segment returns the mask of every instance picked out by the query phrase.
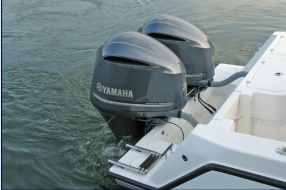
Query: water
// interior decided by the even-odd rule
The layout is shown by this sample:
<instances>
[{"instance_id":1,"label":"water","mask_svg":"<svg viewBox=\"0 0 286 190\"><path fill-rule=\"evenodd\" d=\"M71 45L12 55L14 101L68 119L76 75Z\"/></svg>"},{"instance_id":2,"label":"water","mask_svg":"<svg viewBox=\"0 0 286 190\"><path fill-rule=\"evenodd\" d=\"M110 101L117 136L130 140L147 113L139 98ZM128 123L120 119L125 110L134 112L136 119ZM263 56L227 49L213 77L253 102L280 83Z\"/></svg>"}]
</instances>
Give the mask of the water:
<instances>
[{"instance_id":1,"label":"water","mask_svg":"<svg viewBox=\"0 0 286 190\"><path fill-rule=\"evenodd\" d=\"M171 14L193 23L206 33L212 41L215 47L215 63L221 62L239 65L245 65L251 58L250 53L258 43L264 43L274 31L285 30L286 26L286 0L261 1L243 0L238 1L224 0L209 0L205 1L195 0L116 0L50 0L46 1L30 0L2 0L2 182L3 188L22 189L85 189L118 188L114 180L107 175L108 168L107 159L116 160L126 152L124 145L136 143L127 138L117 141L98 112L91 104L89 100L90 85L97 48L105 41L113 35L122 31L135 31L148 19L156 14L165 13Z\"/></svg>"}]
</instances>

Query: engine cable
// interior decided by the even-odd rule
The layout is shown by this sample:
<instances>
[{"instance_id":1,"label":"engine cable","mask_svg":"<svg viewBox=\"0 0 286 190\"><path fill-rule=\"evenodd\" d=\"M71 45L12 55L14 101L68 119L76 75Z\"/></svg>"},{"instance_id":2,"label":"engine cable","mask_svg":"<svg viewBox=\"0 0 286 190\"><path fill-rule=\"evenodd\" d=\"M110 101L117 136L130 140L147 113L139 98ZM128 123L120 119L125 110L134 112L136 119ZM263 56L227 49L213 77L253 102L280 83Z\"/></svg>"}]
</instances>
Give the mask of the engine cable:
<instances>
[{"instance_id":1,"label":"engine cable","mask_svg":"<svg viewBox=\"0 0 286 190\"><path fill-rule=\"evenodd\" d=\"M215 113L216 109L217 108L215 108L201 99L200 94L200 92L198 95L200 100L205 104L211 108Z\"/></svg>"},{"instance_id":2,"label":"engine cable","mask_svg":"<svg viewBox=\"0 0 286 190\"><path fill-rule=\"evenodd\" d=\"M202 103L200 98L198 94L198 99L202 106L209 111L210 114L214 114L213 113L207 106Z\"/></svg>"},{"instance_id":3,"label":"engine cable","mask_svg":"<svg viewBox=\"0 0 286 190\"><path fill-rule=\"evenodd\" d=\"M200 94L201 91L199 91L198 94L198 98L199 102L203 105L203 107L209 111L211 113L209 114L214 114L215 111L216 113L216 108L215 108L201 99ZM212 111L208 108L210 108L214 111Z\"/></svg>"},{"instance_id":4,"label":"engine cable","mask_svg":"<svg viewBox=\"0 0 286 190\"><path fill-rule=\"evenodd\" d=\"M179 127L181 131L183 136L183 141L184 139L184 133L181 127L178 125L172 122L166 122L172 124L178 127L178 129Z\"/></svg>"}]
</instances>

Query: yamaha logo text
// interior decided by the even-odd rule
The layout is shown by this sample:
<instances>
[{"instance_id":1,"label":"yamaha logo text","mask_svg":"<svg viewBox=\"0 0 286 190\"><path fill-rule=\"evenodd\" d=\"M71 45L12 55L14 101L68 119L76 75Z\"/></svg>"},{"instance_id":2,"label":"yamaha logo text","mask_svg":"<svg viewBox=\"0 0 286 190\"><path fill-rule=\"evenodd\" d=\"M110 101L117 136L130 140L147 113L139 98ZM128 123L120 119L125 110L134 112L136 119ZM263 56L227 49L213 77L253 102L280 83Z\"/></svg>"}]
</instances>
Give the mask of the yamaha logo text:
<instances>
[{"instance_id":1,"label":"yamaha logo text","mask_svg":"<svg viewBox=\"0 0 286 190\"><path fill-rule=\"evenodd\" d=\"M133 98L133 94L132 90L127 90L112 88L104 86L99 83L97 83L96 87L98 91L104 93L102 94L110 95L114 96L123 97Z\"/></svg>"}]
</instances>

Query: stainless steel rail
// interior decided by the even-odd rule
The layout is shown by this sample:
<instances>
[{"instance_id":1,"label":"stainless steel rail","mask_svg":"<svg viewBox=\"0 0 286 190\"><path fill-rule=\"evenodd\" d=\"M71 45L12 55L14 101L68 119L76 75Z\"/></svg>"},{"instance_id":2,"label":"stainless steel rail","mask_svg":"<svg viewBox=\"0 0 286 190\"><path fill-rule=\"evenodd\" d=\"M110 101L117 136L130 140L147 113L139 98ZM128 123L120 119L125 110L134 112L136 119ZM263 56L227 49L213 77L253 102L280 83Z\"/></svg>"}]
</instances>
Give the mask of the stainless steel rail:
<instances>
[{"instance_id":1,"label":"stainless steel rail","mask_svg":"<svg viewBox=\"0 0 286 190\"><path fill-rule=\"evenodd\" d=\"M147 149L141 147L129 145L130 144L126 144L126 147L140 152L145 152L151 154L156 154L160 155L160 153Z\"/></svg>"},{"instance_id":2,"label":"stainless steel rail","mask_svg":"<svg viewBox=\"0 0 286 190\"><path fill-rule=\"evenodd\" d=\"M135 172L143 174L147 174L147 173L164 155L167 159L168 156L166 155L169 150L171 150L171 154L173 152L172 148L174 144L175 143L171 143L164 151L162 154L159 153L151 150L136 146L131 146L133 145L126 144L126 147L131 148L129 149L135 150L141 152L149 153L150 154L149 157L142 162L138 168L132 166L119 162L114 161L109 159L108 162L123 169L127 169Z\"/></svg>"},{"instance_id":3,"label":"stainless steel rail","mask_svg":"<svg viewBox=\"0 0 286 190\"><path fill-rule=\"evenodd\" d=\"M172 148L174 144L174 142L170 144L167 148L161 155L161 157L166 156L167 159L168 155L167 157L166 155L169 150L171 150L173 152Z\"/></svg>"},{"instance_id":4,"label":"stainless steel rail","mask_svg":"<svg viewBox=\"0 0 286 190\"><path fill-rule=\"evenodd\" d=\"M109 159L108 162L109 163L110 163L119 167L123 169L129 169L129 170L143 174L147 174L147 172L145 171L143 171L139 169L129 165L127 165L123 163L117 162Z\"/></svg>"}]
</instances>

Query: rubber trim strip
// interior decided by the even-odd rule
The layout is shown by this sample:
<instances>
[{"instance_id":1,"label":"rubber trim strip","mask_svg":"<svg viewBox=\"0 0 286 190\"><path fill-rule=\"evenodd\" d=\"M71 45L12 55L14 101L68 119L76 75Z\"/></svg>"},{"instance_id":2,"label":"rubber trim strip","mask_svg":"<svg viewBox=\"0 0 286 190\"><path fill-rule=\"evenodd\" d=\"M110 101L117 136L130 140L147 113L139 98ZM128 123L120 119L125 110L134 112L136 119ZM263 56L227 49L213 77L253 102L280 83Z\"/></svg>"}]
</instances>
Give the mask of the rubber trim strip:
<instances>
[{"instance_id":1,"label":"rubber trim strip","mask_svg":"<svg viewBox=\"0 0 286 190\"><path fill-rule=\"evenodd\" d=\"M108 171L108 174L117 179L135 186L145 189L171 189L176 187L203 174L212 171L216 171L243 178L246 179L254 181L267 185L283 189L286 189L286 182L267 177L252 173L229 167L216 164L207 164L171 182L163 186L159 187L155 187L144 184L122 176Z\"/></svg>"}]
</instances>

